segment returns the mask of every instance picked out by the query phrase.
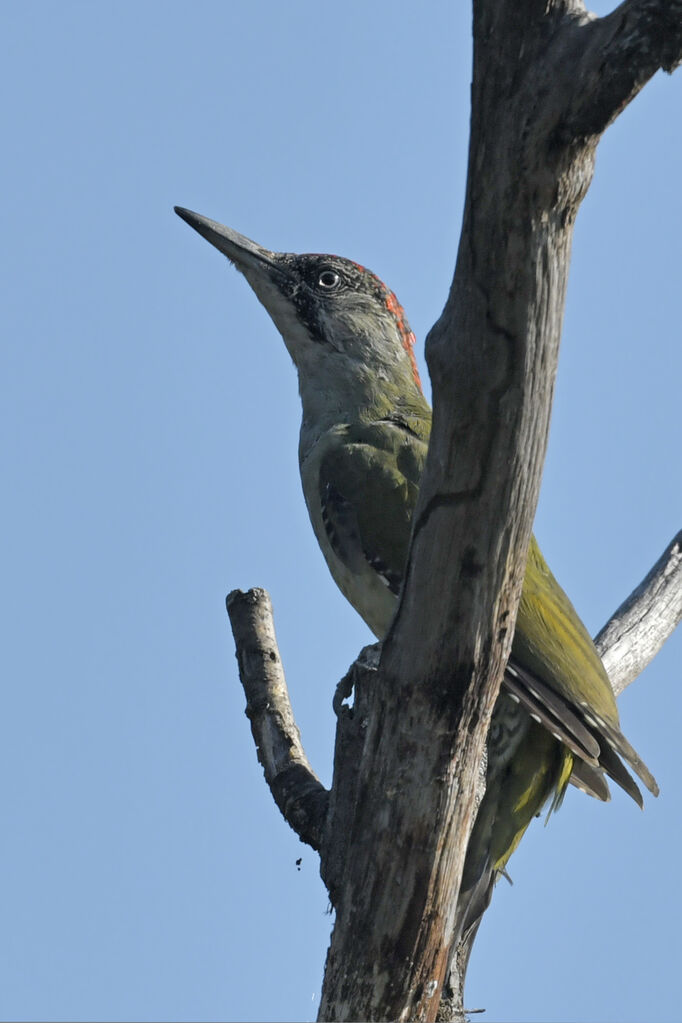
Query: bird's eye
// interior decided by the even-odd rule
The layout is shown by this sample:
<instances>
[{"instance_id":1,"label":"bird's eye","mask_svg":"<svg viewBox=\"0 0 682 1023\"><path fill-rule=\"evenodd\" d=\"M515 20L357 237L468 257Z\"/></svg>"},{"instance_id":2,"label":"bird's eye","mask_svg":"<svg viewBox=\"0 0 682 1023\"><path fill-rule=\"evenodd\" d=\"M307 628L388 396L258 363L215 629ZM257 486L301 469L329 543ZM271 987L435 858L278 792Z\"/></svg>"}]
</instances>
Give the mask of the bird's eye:
<instances>
[{"instance_id":1,"label":"bird's eye","mask_svg":"<svg viewBox=\"0 0 682 1023\"><path fill-rule=\"evenodd\" d=\"M334 269L326 268L319 273L317 283L319 287L327 291L333 290L338 287L341 282L341 277Z\"/></svg>"}]
</instances>

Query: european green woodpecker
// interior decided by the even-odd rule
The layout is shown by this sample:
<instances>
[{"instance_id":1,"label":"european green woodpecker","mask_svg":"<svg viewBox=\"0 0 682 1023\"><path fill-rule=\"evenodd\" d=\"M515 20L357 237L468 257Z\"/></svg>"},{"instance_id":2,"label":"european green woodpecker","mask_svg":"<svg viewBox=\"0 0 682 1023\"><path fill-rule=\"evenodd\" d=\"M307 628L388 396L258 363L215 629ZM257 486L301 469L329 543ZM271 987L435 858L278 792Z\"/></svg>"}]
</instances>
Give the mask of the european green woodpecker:
<instances>
[{"instance_id":1,"label":"european green woodpecker","mask_svg":"<svg viewBox=\"0 0 682 1023\"><path fill-rule=\"evenodd\" d=\"M297 368L303 414L300 434L299 459L303 490L312 526L334 580L377 637L384 637L395 611L407 560L412 518L429 441L431 410L422 392L413 352L414 336L395 296L374 274L354 262L331 255L275 253L224 226L185 209L175 207L177 214L227 257L244 276L276 325ZM552 810L559 806L570 778L598 799L610 798L604 772L642 805L640 790L621 761L625 759L652 793L659 793L654 778L620 731L617 707L606 672L584 625L549 569L533 537L530 547L511 655L489 733L486 787L469 845L462 884L462 927L474 923L487 904L496 875L502 871L532 818L550 798Z\"/></svg>"}]
</instances>

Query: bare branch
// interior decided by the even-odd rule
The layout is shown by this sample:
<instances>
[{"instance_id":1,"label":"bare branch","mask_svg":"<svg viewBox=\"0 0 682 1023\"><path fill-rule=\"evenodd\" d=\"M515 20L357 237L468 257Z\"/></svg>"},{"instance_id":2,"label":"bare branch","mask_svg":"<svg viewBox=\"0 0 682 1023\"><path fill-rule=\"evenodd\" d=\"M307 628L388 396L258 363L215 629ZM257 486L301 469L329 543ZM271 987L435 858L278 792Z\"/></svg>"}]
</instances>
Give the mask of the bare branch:
<instances>
[{"instance_id":1,"label":"bare branch","mask_svg":"<svg viewBox=\"0 0 682 1023\"><path fill-rule=\"evenodd\" d=\"M235 590L228 595L226 603L235 641L240 677L247 699L246 713L250 721L259 759L274 799L285 819L302 840L316 849L320 849L327 812L329 794L315 774L306 757L291 706L275 634L272 607L268 593L257 587L246 592Z\"/></svg>"},{"instance_id":2,"label":"bare branch","mask_svg":"<svg viewBox=\"0 0 682 1023\"><path fill-rule=\"evenodd\" d=\"M669 543L659 559L644 579L621 605L595 638L595 643L603 660L615 693L619 695L644 669L654 657L682 619L682 530Z\"/></svg>"},{"instance_id":3,"label":"bare branch","mask_svg":"<svg viewBox=\"0 0 682 1023\"><path fill-rule=\"evenodd\" d=\"M625 0L608 16L583 23L577 30L576 40L582 51L573 67L574 98L565 127L574 137L599 136L659 69L671 73L682 61L682 0Z\"/></svg>"}]
</instances>

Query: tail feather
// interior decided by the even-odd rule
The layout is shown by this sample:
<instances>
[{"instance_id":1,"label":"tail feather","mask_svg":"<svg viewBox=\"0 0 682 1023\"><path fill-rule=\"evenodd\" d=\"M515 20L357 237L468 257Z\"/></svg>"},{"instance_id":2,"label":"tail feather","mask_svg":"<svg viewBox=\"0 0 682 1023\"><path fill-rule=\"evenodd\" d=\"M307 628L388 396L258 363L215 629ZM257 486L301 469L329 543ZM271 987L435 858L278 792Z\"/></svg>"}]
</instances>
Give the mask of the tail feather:
<instances>
[{"instance_id":1,"label":"tail feather","mask_svg":"<svg viewBox=\"0 0 682 1023\"><path fill-rule=\"evenodd\" d=\"M616 726L597 713L586 703L572 704L535 675L514 661L509 662L505 675L505 686L510 696L525 707L533 718L541 724L573 753L575 760L574 772L579 785L598 798L605 800L609 798L608 787L600 773L600 769L610 776L642 808L643 802L641 792L620 758L626 761L653 795L659 795L659 789L654 777L631 745Z\"/></svg>"},{"instance_id":2,"label":"tail feather","mask_svg":"<svg viewBox=\"0 0 682 1023\"><path fill-rule=\"evenodd\" d=\"M504 683L511 696L521 702L531 715L579 758L597 766L600 747L591 730L563 699L538 678L515 663L510 662L507 667Z\"/></svg>"},{"instance_id":3,"label":"tail feather","mask_svg":"<svg viewBox=\"0 0 682 1023\"><path fill-rule=\"evenodd\" d=\"M570 779L571 783L593 797L604 802L610 801L610 791L601 768L596 768L582 760L574 759L572 774Z\"/></svg>"},{"instance_id":4,"label":"tail feather","mask_svg":"<svg viewBox=\"0 0 682 1023\"><path fill-rule=\"evenodd\" d=\"M621 732L609 723L598 719L599 725L613 750L625 759L651 793L657 797L660 791L659 787L654 777L632 746Z\"/></svg>"},{"instance_id":5,"label":"tail feather","mask_svg":"<svg viewBox=\"0 0 682 1023\"><path fill-rule=\"evenodd\" d=\"M622 789L628 793L643 810L644 804L641 791L615 751L605 742L600 758L600 763L604 770Z\"/></svg>"}]
</instances>

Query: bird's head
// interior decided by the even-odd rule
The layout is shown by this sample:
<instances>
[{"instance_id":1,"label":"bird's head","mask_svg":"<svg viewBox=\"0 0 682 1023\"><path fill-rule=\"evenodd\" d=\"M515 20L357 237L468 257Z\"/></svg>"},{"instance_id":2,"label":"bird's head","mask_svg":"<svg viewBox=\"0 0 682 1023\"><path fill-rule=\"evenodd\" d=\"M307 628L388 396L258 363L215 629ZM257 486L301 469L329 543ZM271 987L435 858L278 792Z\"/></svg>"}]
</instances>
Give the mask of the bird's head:
<instances>
[{"instance_id":1,"label":"bird's head","mask_svg":"<svg viewBox=\"0 0 682 1023\"><path fill-rule=\"evenodd\" d=\"M302 397L310 387L319 392L338 390L340 402L348 401L350 390L358 393L384 387L400 391L421 389L413 351L414 337L403 311L394 294L370 271L347 259L332 255L277 253L264 248L233 230L186 209L175 207L176 213L229 259L245 277L276 325L299 372Z\"/></svg>"}]
</instances>

